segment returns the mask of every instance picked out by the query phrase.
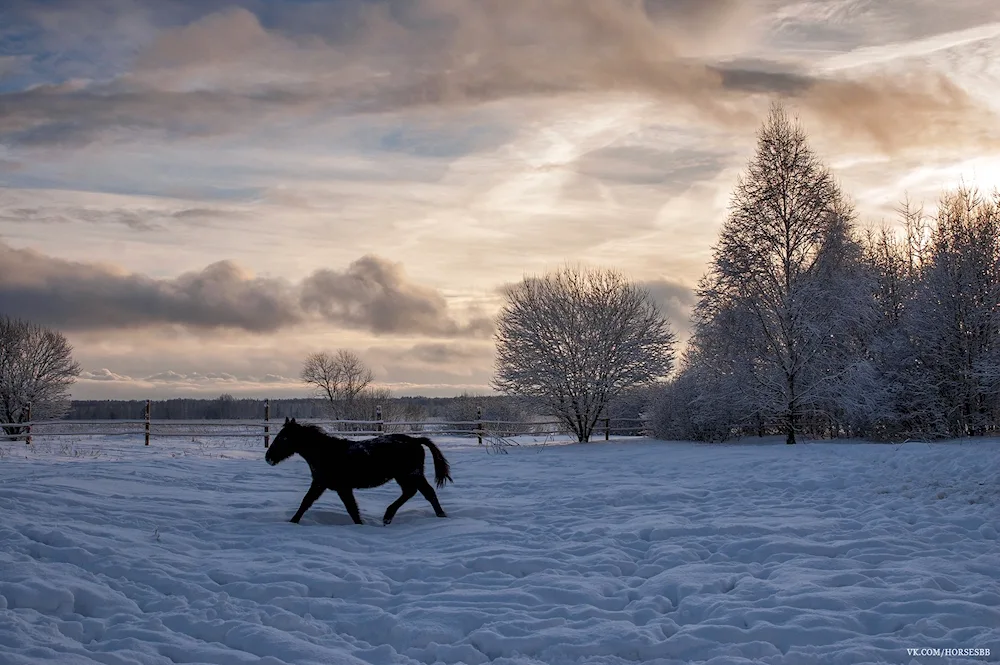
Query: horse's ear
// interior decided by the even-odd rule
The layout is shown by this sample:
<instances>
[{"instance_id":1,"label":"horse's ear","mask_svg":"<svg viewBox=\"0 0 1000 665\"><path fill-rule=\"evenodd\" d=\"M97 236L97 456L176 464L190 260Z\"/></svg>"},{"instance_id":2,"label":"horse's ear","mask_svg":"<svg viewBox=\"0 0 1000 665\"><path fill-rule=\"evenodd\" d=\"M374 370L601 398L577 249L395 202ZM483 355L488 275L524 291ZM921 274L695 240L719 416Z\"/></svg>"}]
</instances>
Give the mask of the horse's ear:
<instances>
[{"instance_id":1,"label":"horse's ear","mask_svg":"<svg viewBox=\"0 0 1000 665\"><path fill-rule=\"evenodd\" d=\"M285 425L288 425L290 421L289 422L289 417L286 416L285 421Z\"/></svg>"},{"instance_id":2,"label":"horse's ear","mask_svg":"<svg viewBox=\"0 0 1000 665\"><path fill-rule=\"evenodd\" d=\"M294 416L291 420L292 425L293 424L296 424L296 420Z\"/></svg>"}]
</instances>

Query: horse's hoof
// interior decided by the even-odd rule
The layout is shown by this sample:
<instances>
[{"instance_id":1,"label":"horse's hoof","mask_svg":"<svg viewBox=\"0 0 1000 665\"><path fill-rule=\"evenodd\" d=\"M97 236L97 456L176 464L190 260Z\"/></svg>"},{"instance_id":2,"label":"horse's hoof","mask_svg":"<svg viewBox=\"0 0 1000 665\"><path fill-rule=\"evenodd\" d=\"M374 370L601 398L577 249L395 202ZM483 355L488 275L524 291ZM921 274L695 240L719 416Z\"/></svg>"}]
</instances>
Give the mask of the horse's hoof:
<instances>
[{"instance_id":1,"label":"horse's hoof","mask_svg":"<svg viewBox=\"0 0 1000 665\"><path fill-rule=\"evenodd\" d=\"M383 525L386 526L390 525L392 520L390 519L383 519Z\"/></svg>"},{"instance_id":2,"label":"horse's hoof","mask_svg":"<svg viewBox=\"0 0 1000 665\"><path fill-rule=\"evenodd\" d=\"M288 521L291 523L298 524L299 522L299 520L293 518Z\"/></svg>"}]
</instances>

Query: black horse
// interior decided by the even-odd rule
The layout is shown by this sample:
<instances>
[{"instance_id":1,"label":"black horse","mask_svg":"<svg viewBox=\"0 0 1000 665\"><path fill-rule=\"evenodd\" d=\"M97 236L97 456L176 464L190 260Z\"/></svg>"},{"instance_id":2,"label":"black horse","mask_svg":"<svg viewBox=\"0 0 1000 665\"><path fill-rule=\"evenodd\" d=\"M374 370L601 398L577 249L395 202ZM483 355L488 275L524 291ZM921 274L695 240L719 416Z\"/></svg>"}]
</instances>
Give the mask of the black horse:
<instances>
[{"instance_id":1,"label":"black horse","mask_svg":"<svg viewBox=\"0 0 1000 665\"><path fill-rule=\"evenodd\" d=\"M422 446L427 446L432 456L437 487L442 487L451 477L449 464L437 446L428 438L411 436L404 434L388 434L365 440L355 441L328 435L315 425L302 424L287 419L266 453L265 460L273 466L297 453L307 461L311 470L312 482L298 510L290 521L297 524L308 508L329 488L337 492L355 524L363 524L352 489L379 487L394 478L400 486L403 494L385 510L383 524L388 525L399 508L418 491L429 501L438 517L447 517L424 473L424 452Z\"/></svg>"}]
</instances>

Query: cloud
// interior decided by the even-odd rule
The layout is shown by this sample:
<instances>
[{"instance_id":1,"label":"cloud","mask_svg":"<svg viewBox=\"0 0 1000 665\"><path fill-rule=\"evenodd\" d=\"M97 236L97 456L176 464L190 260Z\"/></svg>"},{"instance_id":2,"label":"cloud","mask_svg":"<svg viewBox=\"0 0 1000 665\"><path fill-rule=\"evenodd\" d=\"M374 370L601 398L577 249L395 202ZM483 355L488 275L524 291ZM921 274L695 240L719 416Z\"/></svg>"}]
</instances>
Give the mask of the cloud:
<instances>
[{"instance_id":1,"label":"cloud","mask_svg":"<svg viewBox=\"0 0 1000 665\"><path fill-rule=\"evenodd\" d=\"M176 372L172 370L167 370L144 378L142 381L156 383L160 382L164 383L187 382L187 375Z\"/></svg>"},{"instance_id":2,"label":"cloud","mask_svg":"<svg viewBox=\"0 0 1000 665\"><path fill-rule=\"evenodd\" d=\"M934 0L826 0L822 1L782 3L777 12L778 21L776 36L783 41L795 39L816 45L817 50L845 50L872 43L899 45L947 32L958 31L1000 19L1000 7L991 0L955 0L945 3Z\"/></svg>"},{"instance_id":3,"label":"cloud","mask_svg":"<svg viewBox=\"0 0 1000 665\"><path fill-rule=\"evenodd\" d=\"M254 278L231 261L219 261L197 272L189 272L171 280L159 280L136 274L126 274L111 266L65 261L28 249L15 249L0 243L0 309L42 323L68 329L101 329L173 324L204 328L227 327L256 332L269 332L298 321L300 316L293 291L283 280Z\"/></svg>"},{"instance_id":4,"label":"cloud","mask_svg":"<svg viewBox=\"0 0 1000 665\"><path fill-rule=\"evenodd\" d=\"M494 349L492 344L475 345L450 343L420 343L405 348L393 347L370 347L366 353L382 362L391 362L395 364L411 364L420 363L437 366L478 364L489 363Z\"/></svg>"},{"instance_id":5,"label":"cloud","mask_svg":"<svg viewBox=\"0 0 1000 665\"><path fill-rule=\"evenodd\" d=\"M351 264L346 271L318 270L302 283L302 306L308 312L318 313L326 320L355 328L367 329L375 333L402 333L452 336L489 334L493 329L488 319L478 318L466 325L459 324L449 316L445 299L435 290L409 282L400 264L387 262L374 256L366 256Z\"/></svg>"},{"instance_id":6,"label":"cloud","mask_svg":"<svg viewBox=\"0 0 1000 665\"><path fill-rule=\"evenodd\" d=\"M92 381L104 381L127 382L134 381L131 377L115 373L108 369L103 368L98 370L81 372L79 376L80 379Z\"/></svg>"},{"instance_id":7,"label":"cloud","mask_svg":"<svg viewBox=\"0 0 1000 665\"><path fill-rule=\"evenodd\" d=\"M581 175L593 177L609 185L621 184L630 185L656 185L658 193L669 196L682 192L693 184L713 178L728 166L728 155L703 152L691 149L663 150L645 146L617 146L613 145L590 151L579 158L574 166Z\"/></svg>"},{"instance_id":8,"label":"cloud","mask_svg":"<svg viewBox=\"0 0 1000 665\"><path fill-rule=\"evenodd\" d=\"M0 220L30 225L45 224L67 224L77 222L89 224L99 224L120 225L135 231L160 231L175 228L178 223L192 225L203 226L214 220L239 217L238 213L221 209L205 208L185 208L177 210L161 210L149 208L122 208L100 209L77 207L20 207L8 208L0 207Z\"/></svg>"},{"instance_id":9,"label":"cloud","mask_svg":"<svg viewBox=\"0 0 1000 665\"><path fill-rule=\"evenodd\" d=\"M192 23L162 32L149 48L141 53L136 64L139 70L159 70L206 69L215 65L241 61L250 58L259 57L261 48L280 41L279 37L270 35L261 25L255 14L241 7L230 7L206 16Z\"/></svg>"},{"instance_id":10,"label":"cloud","mask_svg":"<svg viewBox=\"0 0 1000 665\"><path fill-rule=\"evenodd\" d=\"M190 397L213 398L224 392L240 397L303 397L309 392L300 380L276 374L270 374L260 377L245 375L236 375L224 372L208 372L165 370L146 376L138 375L134 377L116 373L108 369L102 369L82 373L73 389L73 399L124 399L149 398L160 399L185 395Z\"/></svg>"},{"instance_id":11,"label":"cloud","mask_svg":"<svg viewBox=\"0 0 1000 665\"><path fill-rule=\"evenodd\" d=\"M204 373L198 372L182 373L171 370L166 370L138 380L151 383L199 383L204 384L225 383L258 382L254 377L238 377L232 374L224 372L214 372Z\"/></svg>"},{"instance_id":12,"label":"cloud","mask_svg":"<svg viewBox=\"0 0 1000 665\"><path fill-rule=\"evenodd\" d=\"M417 344L411 350L414 358L429 364L437 364L441 365L459 362L467 362L473 360L480 360L486 355L492 353L492 347L486 348L437 343L435 344Z\"/></svg>"},{"instance_id":13,"label":"cloud","mask_svg":"<svg viewBox=\"0 0 1000 665\"><path fill-rule=\"evenodd\" d=\"M0 55L0 81L20 73L25 70L30 62L30 57L23 55Z\"/></svg>"},{"instance_id":14,"label":"cloud","mask_svg":"<svg viewBox=\"0 0 1000 665\"><path fill-rule=\"evenodd\" d=\"M993 139L994 118L945 77L924 73L907 81L875 76L848 78L776 71L778 64L750 67L725 63L726 45L756 41L755 27L769 14L766 2L664 0L417 0L379 3L344 2L303 8L288 4L264 27L257 15L244 8L225 9L178 27L163 30L142 50L129 71L109 81L68 81L0 94L0 142L22 146L83 144L139 130L168 137L215 135L241 131L264 122L309 121L319 116L382 113L419 108L451 109L506 100L614 93L638 93L670 104L675 112L706 122L746 131L758 123L761 96L781 96L823 120L822 130L889 151L945 142L937 127L945 121L954 125L946 142ZM321 29L308 31L304 14Z\"/></svg>"},{"instance_id":15,"label":"cloud","mask_svg":"<svg viewBox=\"0 0 1000 665\"><path fill-rule=\"evenodd\" d=\"M690 318L697 301L694 291L689 287L677 282L665 279L643 281L639 285L648 291L674 329L682 338L690 334L691 326Z\"/></svg>"},{"instance_id":16,"label":"cloud","mask_svg":"<svg viewBox=\"0 0 1000 665\"><path fill-rule=\"evenodd\" d=\"M268 333L316 320L379 334L455 336L484 336L492 331L490 320L480 317L463 324L454 319L443 296L435 290L409 281L400 265L371 255L360 258L343 271L318 270L298 284L283 279L255 277L231 261L220 261L172 279L154 279L144 275L127 273L112 266L60 260L29 249L15 249L0 241L0 311L68 330L88 330L177 325L198 329L229 328L255 333Z\"/></svg>"}]
</instances>

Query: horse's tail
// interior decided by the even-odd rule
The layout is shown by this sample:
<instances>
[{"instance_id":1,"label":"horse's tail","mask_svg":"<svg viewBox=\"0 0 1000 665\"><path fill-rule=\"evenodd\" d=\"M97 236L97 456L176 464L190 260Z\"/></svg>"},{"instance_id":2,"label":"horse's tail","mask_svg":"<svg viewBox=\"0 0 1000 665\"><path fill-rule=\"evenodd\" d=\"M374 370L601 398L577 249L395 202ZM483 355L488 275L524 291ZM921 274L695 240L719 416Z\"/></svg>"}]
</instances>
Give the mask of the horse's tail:
<instances>
[{"instance_id":1,"label":"horse's tail","mask_svg":"<svg viewBox=\"0 0 1000 665\"><path fill-rule=\"evenodd\" d=\"M426 446L430 451L433 461L435 476L435 482L438 487L442 487L448 480L454 482L450 475L450 465L440 450L429 438L421 437L420 443Z\"/></svg>"}]
</instances>

